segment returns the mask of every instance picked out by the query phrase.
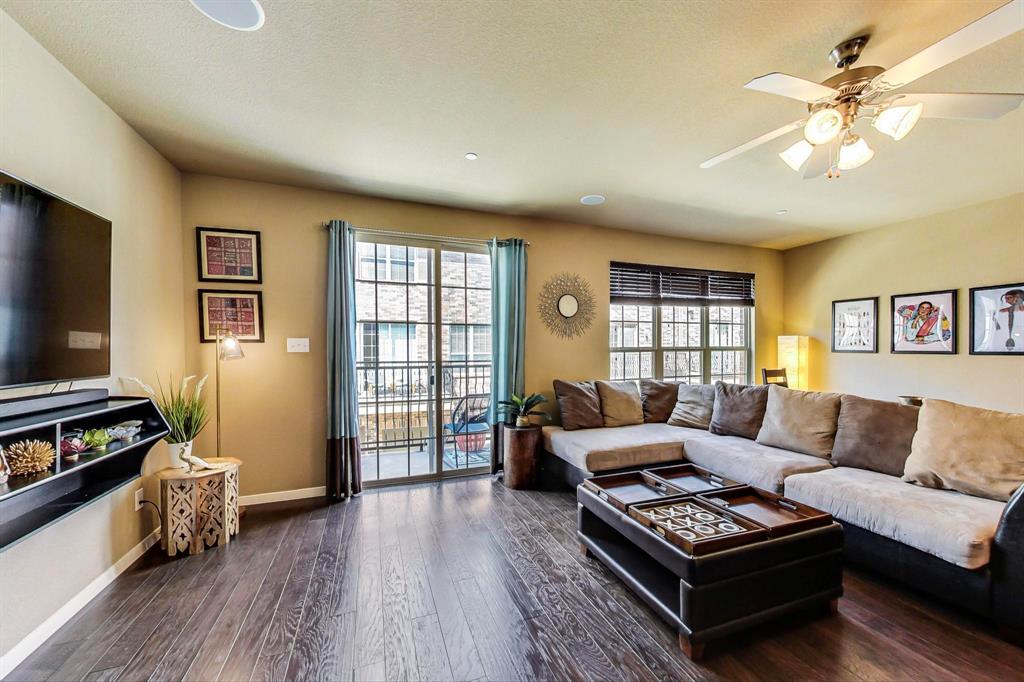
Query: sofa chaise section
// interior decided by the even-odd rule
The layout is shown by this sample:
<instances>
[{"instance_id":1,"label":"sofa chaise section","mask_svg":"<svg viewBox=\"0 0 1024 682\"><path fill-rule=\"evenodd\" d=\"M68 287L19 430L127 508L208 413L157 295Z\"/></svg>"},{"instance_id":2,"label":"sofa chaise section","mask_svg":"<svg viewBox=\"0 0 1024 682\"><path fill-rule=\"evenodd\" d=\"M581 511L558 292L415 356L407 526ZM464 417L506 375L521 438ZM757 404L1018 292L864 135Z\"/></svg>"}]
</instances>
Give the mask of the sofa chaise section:
<instances>
[{"instance_id":1,"label":"sofa chaise section","mask_svg":"<svg viewBox=\"0 0 1024 682\"><path fill-rule=\"evenodd\" d=\"M671 426L664 423L647 423L627 426L603 428L583 429L569 431L557 426L543 426L543 440L546 451L556 456L573 467L589 474L631 467L654 465L683 459L683 444L689 440L709 437L708 432L699 429Z\"/></svg>"}]
</instances>

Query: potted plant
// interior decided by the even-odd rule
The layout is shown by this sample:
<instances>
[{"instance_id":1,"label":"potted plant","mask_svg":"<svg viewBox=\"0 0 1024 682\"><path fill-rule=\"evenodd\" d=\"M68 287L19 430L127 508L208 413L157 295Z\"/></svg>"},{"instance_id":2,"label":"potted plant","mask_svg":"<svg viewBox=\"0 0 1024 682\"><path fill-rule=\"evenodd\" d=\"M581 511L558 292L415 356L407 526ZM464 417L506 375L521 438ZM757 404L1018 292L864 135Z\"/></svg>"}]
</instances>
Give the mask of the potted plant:
<instances>
[{"instance_id":1,"label":"potted plant","mask_svg":"<svg viewBox=\"0 0 1024 682\"><path fill-rule=\"evenodd\" d=\"M183 469L189 467L185 457L190 456L195 439L208 422L209 416L205 403L202 398L202 390L207 377L203 377L190 388L191 383L195 375L184 377L177 389L171 382L166 390L158 379L158 392L135 377L129 378L151 396L170 427L170 432L164 439L169 445L171 461L169 466Z\"/></svg>"},{"instance_id":2,"label":"potted plant","mask_svg":"<svg viewBox=\"0 0 1024 682\"><path fill-rule=\"evenodd\" d=\"M525 427L530 425L530 416L535 415L549 418L545 412L532 409L538 405L547 402L547 398L534 392L528 396L521 396L513 394L509 400L499 401L499 412L503 413L514 422L517 427Z\"/></svg>"}]
</instances>

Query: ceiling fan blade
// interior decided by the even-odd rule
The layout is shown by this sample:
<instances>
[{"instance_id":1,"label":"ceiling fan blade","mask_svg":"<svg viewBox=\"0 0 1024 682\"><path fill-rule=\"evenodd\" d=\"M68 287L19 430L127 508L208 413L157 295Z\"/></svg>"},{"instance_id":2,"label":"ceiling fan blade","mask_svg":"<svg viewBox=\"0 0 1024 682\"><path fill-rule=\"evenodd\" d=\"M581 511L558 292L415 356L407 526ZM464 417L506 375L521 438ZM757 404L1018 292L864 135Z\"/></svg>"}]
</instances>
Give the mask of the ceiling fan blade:
<instances>
[{"instance_id":1,"label":"ceiling fan blade","mask_svg":"<svg viewBox=\"0 0 1024 682\"><path fill-rule=\"evenodd\" d=\"M768 142L800 128L804 125L805 121L802 119L791 123L769 132L720 154L709 159L700 164L700 168L705 169L710 168L760 145Z\"/></svg>"},{"instance_id":2,"label":"ceiling fan blade","mask_svg":"<svg viewBox=\"0 0 1024 682\"><path fill-rule=\"evenodd\" d=\"M894 106L913 105L919 103L923 104L922 118L969 119L996 119L1019 107L1024 101L1024 94L996 93L937 93L933 94L913 93L906 93L895 99Z\"/></svg>"},{"instance_id":3,"label":"ceiling fan blade","mask_svg":"<svg viewBox=\"0 0 1024 682\"><path fill-rule=\"evenodd\" d=\"M818 177L826 173L831 165L831 160L830 151L831 143L816 145L806 163L803 175L803 179L810 179Z\"/></svg>"},{"instance_id":4,"label":"ceiling fan blade","mask_svg":"<svg viewBox=\"0 0 1024 682\"><path fill-rule=\"evenodd\" d=\"M946 65L1010 35L1024 29L1024 0L1013 0L891 68L873 79L868 89L879 91L887 91L901 87Z\"/></svg>"},{"instance_id":5,"label":"ceiling fan blade","mask_svg":"<svg viewBox=\"0 0 1024 682\"><path fill-rule=\"evenodd\" d=\"M782 73L774 72L753 79L744 86L747 89L783 96L809 103L829 100L839 95L838 90L810 81Z\"/></svg>"}]
</instances>

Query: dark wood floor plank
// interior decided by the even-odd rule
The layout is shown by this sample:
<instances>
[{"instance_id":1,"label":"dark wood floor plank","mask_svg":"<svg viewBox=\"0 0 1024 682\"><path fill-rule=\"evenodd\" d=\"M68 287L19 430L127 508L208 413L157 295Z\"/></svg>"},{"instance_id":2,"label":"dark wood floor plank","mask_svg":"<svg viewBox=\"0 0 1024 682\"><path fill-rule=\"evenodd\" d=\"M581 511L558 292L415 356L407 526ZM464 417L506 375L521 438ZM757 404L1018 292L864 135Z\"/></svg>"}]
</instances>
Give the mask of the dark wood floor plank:
<instances>
[{"instance_id":1,"label":"dark wood floor plank","mask_svg":"<svg viewBox=\"0 0 1024 682\"><path fill-rule=\"evenodd\" d=\"M51 679L60 681L71 680L80 680L92 670L95 663L127 632L134 621L163 588L192 557L187 557L180 561L163 563L139 589L135 590L105 622L103 628L97 630L78 647L52 674Z\"/></svg>"},{"instance_id":2,"label":"dark wood floor plank","mask_svg":"<svg viewBox=\"0 0 1024 682\"><path fill-rule=\"evenodd\" d=\"M413 620L413 634L418 670L419 679L434 682L444 682L454 680L448 657L445 652L441 627L436 613Z\"/></svg>"},{"instance_id":3,"label":"dark wood floor plank","mask_svg":"<svg viewBox=\"0 0 1024 682\"><path fill-rule=\"evenodd\" d=\"M299 626L313 570L326 527L327 511L325 507L315 509L306 520L299 549L294 558L280 602L264 638L251 679L262 681L277 681L285 678L294 639Z\"/></svg>"},{"instance_id":4,"label":"dark wood floor plank","mask_svg":"<svg viewBox=\"0 0 1024 682\"><path fill-rule=\"evenodd\" d=\"M333 627L333 615L330 595L333 588L341 541L341 533L347 509L346 505L336 504L329 507L326 526L312 573L285 678L296 680L342 679L349 675L351 669L343 671L338 668L340 662L339 649L333 639L337 632Z\"/></svg>"},{"instance_id":5,"label":"dark wood floor plank","mask_svg":"<svg viewBox=\"0 0 1024 682\"><path fill-rule=\"evenodd\" d=\"M284 530L284 526L269 522L256 524L225 547L217 548L217 553L226 554L226 562L220 576L173 642L165 655L157 665L151 676L154 680L181 680L199 653L211 629L215 625L238 582L253 558L266 549L265 544L273 535ZM278 519L272 510L264 509L248 515L255 518L267 517L268 521Z\"/></svg>"},{"instance_id":6,"label":"dark wood floor plank","mask_svg":"<svg viewBox=\"0 0 1024 682\"><path fill-rule=\"evenodd\" d=\"M256 680L587 680L813 680L1017 680L1024 665L1024 651L996 637L989 623L851 566L846 572L845 596L836 615L796 614L709 645L705 660L692 663L679 652L673 629L597 562L578 555L575 543L575 498L573 494L508 490L487 476L369 492L337 506L318 500L251 507L243 533L227 547L209 549L203 556L169 559L154 549L124 573L8 677L13 680L180 680L188 673L193 679Z\"/></svg>"},{"instance_id":7,"label":"dark wood floor plank","mask_svg":"<svg viewBox=\"0 0 1024 682\"><path fill-rule=\"evenodd\" d=\"M252 606L237 634L218 677L222 680L245 682L250 679L257 662L261 647L288 581L295 557L301 549L303 532L310 515L309 511L299 510L288 518L284 539Z\"/></svg>"}]
</instances>

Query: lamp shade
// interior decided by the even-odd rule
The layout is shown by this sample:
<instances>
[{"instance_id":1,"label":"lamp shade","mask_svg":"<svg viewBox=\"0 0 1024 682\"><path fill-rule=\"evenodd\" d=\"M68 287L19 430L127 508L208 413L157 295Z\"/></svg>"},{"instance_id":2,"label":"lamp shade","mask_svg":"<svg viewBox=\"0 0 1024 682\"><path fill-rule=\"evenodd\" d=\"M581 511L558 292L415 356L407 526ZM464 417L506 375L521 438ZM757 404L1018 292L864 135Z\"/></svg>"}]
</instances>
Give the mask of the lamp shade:
<instances>
[{"instance_id":1,"label":"lamp shade","mask_svg":"<svg viewBox=\"0 0 1024 682\"><path fill-rule=\"evenodd\" d=\"M232 332L229 330L219 335L217 343L219 360L230 360L243 359L245 355L240 342Z\"/></svg>"},{"instance_id":2,"label":"lamp shade","mask_svg":"<svg viewBox=\"0 0 1024 682\"><path fill-rule=\"evenodd\" d=\"M897 141L903 139L915 126L923 111L923 103L910 106L891 106L878 113L871 125L884 134L888 135Z\"/></svg>"},{"instance_id":3,"label":"lamp shade","mask_svg":"<svg viewBox=\"0 0 1024 682\"><path fill-rule=\"evenodd\" d=\"M778 336L777 361L778 367L786 369L788 387L806 391L808 384L809 337L805 336Z\"/></svg>"},{"instance_id":4,"label":"lamp shade","mask_svg":"<svg viewBox=\"0 0 1024 682\"><path fill-rule=\"evenodd\" d=\"M839 170L851 170L862 166L872 159L875 153L863 138L857 135L851 135L840 148L838 166Z\"/></svg>"},{"instance_id":5,"label":"lamp shade","mask_svg":"<svg viewBox=\"0 0 1024 682\"><path fill-rule=\"evenodd\" d=\"M810 156L814 148L810 143L803 139L801 139L779 154L780 157L789 167L798 172Z\"/></svg>"}]
</instances>

